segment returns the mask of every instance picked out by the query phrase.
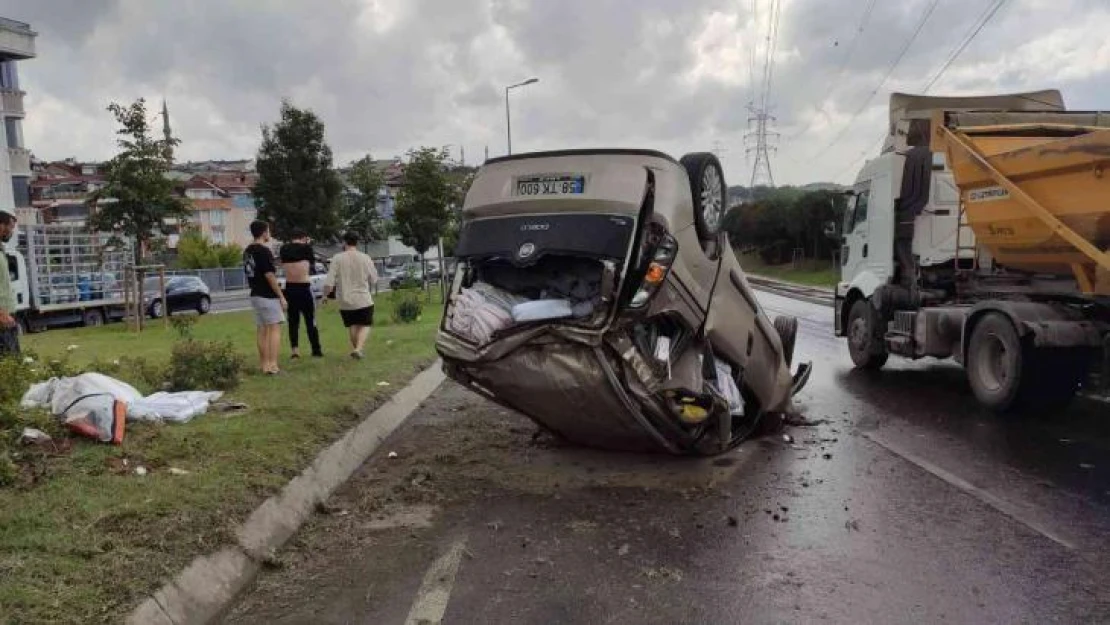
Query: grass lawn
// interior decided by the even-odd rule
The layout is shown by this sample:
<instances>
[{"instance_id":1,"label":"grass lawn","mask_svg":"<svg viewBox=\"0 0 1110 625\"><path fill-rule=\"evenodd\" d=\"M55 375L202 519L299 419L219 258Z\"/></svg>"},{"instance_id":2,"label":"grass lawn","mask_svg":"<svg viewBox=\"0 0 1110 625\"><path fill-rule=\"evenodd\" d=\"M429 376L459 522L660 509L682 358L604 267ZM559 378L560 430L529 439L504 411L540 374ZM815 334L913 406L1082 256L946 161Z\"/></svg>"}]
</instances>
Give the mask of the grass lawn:
<instances>
[{"instance_id":1,"label":"grass lawn","mask_svg":"<svg viewBox=\"0 0 1110 625\"><path fill-rule=\"evenodd\" d=\"M788 263L781 265L765 265L758 255L753 253L737 256L743 269L750 274L811 286L834 288L839 280L840 274L838 269L833 267L831 261L827 260L816 261L812 260L800 261L795 267Z\"/></svg>"},{"instance_id":2,"label":"grass lawn","mask_svg":"<svg viewBox=\"0 0 1110 625\"><path fill-rule=\"evenodd\" d=\"M323 311L318 322L326 358L288 361L288 344L283 342L282 377L256 375L253 316L249 311L201 317L193 332L198 340L231 340L249 359L250 367L241 387L227 397L250 405L246 412L203 415L184 425L129 424L124 442L118 447L77 439L70 454L47 460L44 477L32 485L0 490L0 623L70 623L115 622L196 556L233 541L233 528L256 506L302 470L318 452L356 422L374 404L387 398L435 358L434 337L441 310L440 304L426 304L423 319L412 325L393 324L389 294L377 299L376 322L363 362L349 359L345 333L334 305ZM62 358L70 344L79 346L68 355L74 364L131 355L165 362L177 334L157 323L140 334L130 333L120 324L94 329L57 330L25 337L24 346L45 358ZM120 467L122 458L150 469L145 477ZM170 473L170 467L188 471L183 476ZM302 351L309 352L302 333Z\"/></svg>"}]
</instances>

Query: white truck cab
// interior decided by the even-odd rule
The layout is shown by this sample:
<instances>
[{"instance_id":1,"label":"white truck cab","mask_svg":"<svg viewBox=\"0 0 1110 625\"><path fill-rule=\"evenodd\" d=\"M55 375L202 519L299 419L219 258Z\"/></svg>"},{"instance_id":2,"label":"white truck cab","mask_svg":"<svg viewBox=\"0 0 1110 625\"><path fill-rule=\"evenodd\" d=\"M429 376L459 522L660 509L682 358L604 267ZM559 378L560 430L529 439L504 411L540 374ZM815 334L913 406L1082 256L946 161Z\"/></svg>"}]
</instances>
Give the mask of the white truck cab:
<instances>
[{"instance_id":1,"label":"white truck cab","mask_svg":"<svg viewBox=\"0 0 1110 625\"><path fill-rule=\"evenodd\" d=\"M973 392L982 404L996 411L1056 407L1071 399L1078 387L1110 389L1110 299L1083 297L1071 272L1015 270L991 255L1028 253L1011 240L1004 244L982 245L967 222L967 201L977 208L977 227L994 236L993 224L983 224L985 214L1000 222L1015 218L1011 207L1008 213L991 212L981 204L1009 198L1009 191L999 186L962 189L956 184L962 162L948 163L947 158L968 158L934 146L951 133L946 116L961 114L992 130L990 149L1020 155L1023 145L1044 139L1027 138L1031 128L1057 133L1067 119L1061 96L1056 90L1026 94L951 98L892 94L889 133L879 156L865 163L851 189L841 230L841 279L835 291L835 334L846 337L853 364L858 368L880 369L892 354L904 357L951 359L965 365ZM1014 126L998 125L1013 119L1042 121ZM999 226L1000 236L1011 234L1014 226ZM1089 125L1093 115L1081 115L1075 119ZM1073 121L1077 133L1087 127ZM1101 376L1094 361L1102 358Z\"/></svg>"}]
</instances>

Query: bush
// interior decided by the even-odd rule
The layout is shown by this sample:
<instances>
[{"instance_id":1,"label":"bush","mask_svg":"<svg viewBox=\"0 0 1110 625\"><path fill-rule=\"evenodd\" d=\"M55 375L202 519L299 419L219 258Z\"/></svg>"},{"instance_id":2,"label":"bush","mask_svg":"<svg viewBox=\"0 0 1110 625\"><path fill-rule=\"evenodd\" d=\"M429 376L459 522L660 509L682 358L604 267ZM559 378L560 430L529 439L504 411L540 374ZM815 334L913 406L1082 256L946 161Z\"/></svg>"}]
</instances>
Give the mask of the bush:
<instances>
[{"instance_id":1,"label":"bush","mask_svg":"<svg viewBox=\"0 0 1110 625\"><path fill-rule=\"evenodd\" d=\"M394 322L403 323L412 323L417 321L421 318L423 309L423 303L420 291L409 289L394 291L392 295L392 318Z\"/></svg>"},{"instance_id":2,"label":"bush","mask_svg":"<svg viewBox=\"0 0 1110 625\"><path fill-rule=\"evenodd\" d=\"M172 350L168 375L171 390L177 391L192 390L231 390L239 386L246 359L228 342L187 340L177 341Z\"/></svg>"},{"instance_id":3,"label":"bush","mask_svg":"<svg viewBox=\"0 0 1110 625\"><path fill-rule=\"evenodd\" d=\"M179 339L188 340L193 338L193 329L200 317L189 315L178 315L169 317L170 325L178 335Z\"/></svg>"}]
</instances>

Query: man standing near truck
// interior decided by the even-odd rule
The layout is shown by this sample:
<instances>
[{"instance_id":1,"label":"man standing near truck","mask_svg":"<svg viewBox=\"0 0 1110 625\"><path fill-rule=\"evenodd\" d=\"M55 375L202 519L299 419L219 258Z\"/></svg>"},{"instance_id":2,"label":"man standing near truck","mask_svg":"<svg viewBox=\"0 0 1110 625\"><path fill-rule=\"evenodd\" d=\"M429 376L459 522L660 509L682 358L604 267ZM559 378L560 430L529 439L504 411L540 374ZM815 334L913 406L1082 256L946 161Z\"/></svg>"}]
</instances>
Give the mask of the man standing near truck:
<instances>
[{"instance_id":1,"label":"man standing near truck","mask_svg":"<svg viewBox=\"0 0 1110 625\"><path fill-rule=\"evenodd\" d=\"M300 358L299 345L299 335L300 319L304 318L307 336L311 346L313 357L323 357L315 317L315 298L312 292L310 279L315 263L315 255L307 233L299 229L292 232L291 241L281 245L279 256L285 275L285 296L288 302L289 330L289 339L291 347L291 358L296 359Z\"/></svg>"},{"instance_id":2,"label":"man standing near truck","mask_svg":"<svg viewBox=\"0 0 1110 625\"><path fill-rule=\"evenodd\" d=\"M8 262L8 257L4 248L14 235L17 221L15 214L6 209L0 208L0 260L4 261L0 265L0 357L18 355L20 352L18 323L14 316L16 306L14 294L11 286Z\"/></svg>"}]
</instances>

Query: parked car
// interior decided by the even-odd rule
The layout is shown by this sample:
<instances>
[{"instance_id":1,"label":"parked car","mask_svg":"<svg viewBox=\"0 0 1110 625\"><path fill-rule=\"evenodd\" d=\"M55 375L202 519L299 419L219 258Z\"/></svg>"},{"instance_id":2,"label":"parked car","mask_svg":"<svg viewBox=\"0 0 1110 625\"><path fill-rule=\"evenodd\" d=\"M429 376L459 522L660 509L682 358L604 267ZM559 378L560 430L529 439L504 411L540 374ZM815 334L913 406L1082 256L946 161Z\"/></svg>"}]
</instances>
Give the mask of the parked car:
<instances>
[{"instance_id":1,"label":"parked car","mask_svg":"<svg viewBox=\"0 0 1110 625\"><path fill-rule=\"evenodd\" d=\"M645 150L578 150L515 155L489 160L479 171L466 197L457 251L458 271L436 342L448 376L484 396L530 417L544 428L574 442L598 447L708 455L731 449L757 431L764 416L784 413L811 373L808 362L790 374L797 324L792 317L767 318L721 230L727 191L720 162L710 153L689 154L678 161L663 153Z\"/></svg>"},{"instance_id":2,"label":"parked car","mask_svg":"<svg viewBox=\"0 0 1110 625\"><path fill-rule=\"evenodd\" d=\"M165 303L162 299L159 284L159 278L146 278L143 287L147 313L151 318L159 318L166 314L172 314L176 312L195 311L203 315L211 311L211 300L209 287L199 277L191 276L166 277L165 288Z\"/></svg>"}]
</instances>

